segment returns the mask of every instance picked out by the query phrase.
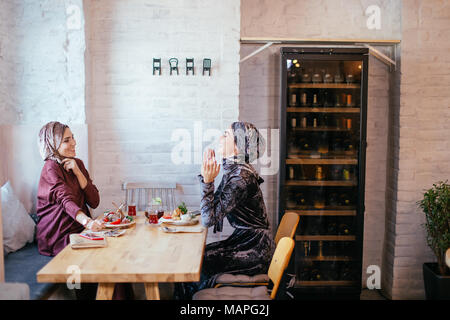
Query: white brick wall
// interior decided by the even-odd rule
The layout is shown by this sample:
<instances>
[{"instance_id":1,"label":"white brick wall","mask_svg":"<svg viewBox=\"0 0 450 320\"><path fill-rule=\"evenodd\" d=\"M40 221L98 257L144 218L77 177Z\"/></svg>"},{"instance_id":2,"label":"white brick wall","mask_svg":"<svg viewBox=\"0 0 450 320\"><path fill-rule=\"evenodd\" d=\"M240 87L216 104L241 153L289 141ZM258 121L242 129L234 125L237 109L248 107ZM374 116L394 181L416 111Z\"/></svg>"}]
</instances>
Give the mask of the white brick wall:
<instances>
[{"instance_id":1,"label":"white brick wall","mask_svg":"<svg viewBox=\"0 0 450 320\"><path fill-rule=\"evenodd\" d=\"M78 155L88 166L87 147L87 129L85 125L84 66L84 34L83 5L82 0L27 1L0 1L0 134L2 138L0 142L0 185L9 180L28 212L35 212L37 183L43 163L36 144L39 128L48 121L56 120L69 124L77 139L78 145Z\"/></svg>"},{"instance_id":2,"label":"white brick wall","mask_svg":"<svg viewBox=\"0 0 450 320\"><path fill-rule=\"evenodd\" d=\"M85 101L84 92L84 25L82 12L83 8L82 0L48 1L0 1L0 79L0 115L0 124L38 124L53 120L69 123L84 123L85 119L84 106ZM74 15L66 12L66 8L72 5L80 10L78 29L68 29L67 22Z\"/></svg>"},{"instance_id":3,"label":"white brick wall","mask_svg":"<svg viewBox=\"0 0 450 320\"><path fill-rule=\"evenodd\" d=\"M393 187L392 193L388 195L389 204L386 219L396 224L386 229L386 244L390 249L385 252L384 257L387 273L383 284L391 290L387 292L392 299L421 299L425 298L422 270L422 263L437 261L426 243L426 233L422 225L425 221L424 215L415 203L423 197L423 191L431 187L433 183L450 178L450 156L448 138L450 131L448 124L450 94L448 82L450 75L448 64L450 60L448 52L449 44L448 30L450 26L450 1L421 1L402 1L402 21L401 68L397 74L394 84L396 89L390 127L392 134L389 164L389 180Z\"/></svg>"},{"instance_id":4,"label":"white brick wall","mask_svg":"<svg viewBox=\"0 0 450 320\"><path fill-rule=\"evenodd\" d=\"M123 181L141 181L149 179L174 179L179 183L177 199L185 201L190 208L199 207L200 189L196 176L200 171L201 148L208 146L208 141L199 146L194 141L195 127L203 135L208 128L222 130L238 118L240 4L238 0L216 1L158 1L154 0L124 1L88 1L85 8L87 24L87 115L89 130L91 172L101 192L101 202L96 214L111 206L111 201L119 202L125 196L120 187ZM186 129L190 134L191 144L189 149L191 164L174 165L171 160L171 152L178 142L170 140L175 129ZM178 58L180 75L169 76L168 60L171 56ZM162 58L162 76L152 76L152 58ZM185 58L195 57L195 76L185 74ZM203 57L212 59L211 77L201 75Z\"/></svg>"}]
</instances>

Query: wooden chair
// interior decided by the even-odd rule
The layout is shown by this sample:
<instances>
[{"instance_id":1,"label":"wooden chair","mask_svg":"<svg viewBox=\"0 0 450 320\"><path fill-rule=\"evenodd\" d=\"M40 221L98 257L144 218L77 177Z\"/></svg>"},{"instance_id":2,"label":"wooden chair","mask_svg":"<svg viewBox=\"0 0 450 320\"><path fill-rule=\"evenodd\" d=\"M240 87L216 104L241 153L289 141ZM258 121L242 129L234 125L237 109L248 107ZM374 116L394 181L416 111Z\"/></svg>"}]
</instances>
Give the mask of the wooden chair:
<instances>
[{"instance_id":1,"label":"wooden chair","mask_svg":"<svg viewBox=\"0 0 450 320\"><path fill-rule=\"evenodd\" d=\"M246 287L223 286L219 288L210 288L201 290L194 294L193 300L266 300L275 299L283 274L289 262L294 246L294 239L285 236L284 238L280 239L278 243L273 257L271 261L267 275L273 285L271 291L268 286Z\"/></svg>"},{"instance_id":2,"label":"wooden chair","mask_svg":"<svg viewBox=\"0 0 450 320\"><path fill-rule=\"evenodd\" d=\"M136 209L139 211L144 211L153 198L159 197L162 201L162 205L167 207L168 210L171 211L175 209L175 197L176 183L172 182L150 181L152 182L124 182L121 189L125 190L125 202L127 205L132 203L136 204Z\"/></svg>"},{"instance_id":3,"label":"wooden chair","mask_svg":"<svg viewBox=\"0 0 450 320\"><path fill-rule=\"evenodd\" d=\"M280 239L284 237L288 237L293 238L296 232L300 218L298 214L294 212L286 212L283 216L277 230L277 232L275 236L275 243L277 244Z\"/></svg>"},{"instance_id":4,"label":"wooden chair","mask_svg":"<svg viewBox=\"0 0 450 320\"><path fill-rule=\"evenodd\" d=\"M252 276L244 275L222 274L217 278L215 288L228 285L241 286L252 286L267 285L269 280L266 274L260 274ZM279 240L284 237L288 237L293 239L297 229L299 222L300 218L298 214L294 212L286 212L283 216L279 225L277 231L275 238L275 244L278 244Z\"/></svg>"}]
</instances>

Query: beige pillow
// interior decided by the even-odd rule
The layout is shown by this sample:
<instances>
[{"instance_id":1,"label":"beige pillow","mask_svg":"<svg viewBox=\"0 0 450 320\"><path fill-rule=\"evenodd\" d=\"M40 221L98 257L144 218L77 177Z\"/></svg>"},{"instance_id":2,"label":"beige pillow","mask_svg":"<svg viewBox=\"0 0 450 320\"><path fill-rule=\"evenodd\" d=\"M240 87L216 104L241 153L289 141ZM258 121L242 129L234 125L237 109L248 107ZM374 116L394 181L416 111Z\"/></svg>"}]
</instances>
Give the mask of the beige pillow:
<instances>
[{"instance_id":1,"label":"beige pillow","mask_svg":"<svg viewBox=\"0 0 450 320\"><path fill-rule=\"evenodd\" d=\"M15 194L8 180L1 188L1 203L2 209L3 231L3 236L4 254L16 251L20 249L28 243L34 241L35 228L35 224L33 220L27 212L23 205Z\"/></svg>"}]
</instances>

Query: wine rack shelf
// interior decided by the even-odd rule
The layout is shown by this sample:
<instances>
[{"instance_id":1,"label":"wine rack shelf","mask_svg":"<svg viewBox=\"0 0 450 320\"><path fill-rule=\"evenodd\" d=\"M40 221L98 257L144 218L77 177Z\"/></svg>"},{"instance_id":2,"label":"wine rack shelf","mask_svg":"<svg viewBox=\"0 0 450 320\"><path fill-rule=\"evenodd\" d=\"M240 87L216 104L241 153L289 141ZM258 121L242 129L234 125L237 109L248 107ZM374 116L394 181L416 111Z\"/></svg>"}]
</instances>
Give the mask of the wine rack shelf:
<instances>
[{"instance_id":1,"label":"wine rack shelf","mask_svg":"<svg viewBox=\"0 0 450 320\"><path fill-rule=\"evenodd\" d=\"M296 281L296 285L297 287L314 286L352 286L356 284L356 282L354 281Z\"/></svg>"},{"instance_id":2,"label":"wine rack shelf","mask_svg":"<svg viewBox=\"0 0 450 320\"><path fill-rule=\"evenodd\" d=\"M345 159L354 158L357 156L357 152L353 151L342 151L336 152L330 151L326 154L322 154L322 155L317 151L312 150L310 151L303 151L296 153L289 153L287 156L288 159L308 159L306 158L315 159Z\"/></svg>"},{"instance_id":3,"label":"wine rack shelf","mask_svg":"<svg viewBox=\"0 0 450 320\"><path fill-rule=\"evenodd\" d=\"M354 181L350 181L332 180L317 181L315 180L289 180L285 182L286 187L287 186L333 186L337 187L340 186L345 187L349 187L356 186L358 182Z\"/></svg>"},{"instance_id":4,"label":"wine rack shelf","mask_svg":"<svg viewBox=\"0 0 450 320\"><path fill-rule=\"evenodd\" d=\"M354 83L346 84L348 83L294 83L296 84L291 84L287 87L292 88L299 88L318 89L360 89L360 84Z\"/></svg>"},{"instance_id":5,"label":"wine rack shelf","mask_svg":"<svg viewBox=\"0 0 450 320\"><path fill-rule=\"evenodd\" d=\"M351 261L355 260L351 257L347 256L309 256L301 258L306 261L346 261Z\"/></svg>"},{"instance_id":6,"label":"wine rack shelf","mask_svg":"<svg viewBox=\"0 0 450 320\"><path fill-rule=\"evenodd\" d=\"M287 158L286 160L286 164L311 165L319 164L326 165L357 165L359 161L355 158L348 158L338 159L334 158L328 159L318 158L320 159L308 158Z\"/></svg>"},{"instance_id":7,"label":"wine rack shelf","mask_svg":"<svg viewBox=\"0 0 450 320\"><path fill-rule=\"evenodd\" d=\"M345 107L343 108L337 107L317 108L311 107L287 107L286 111L290 113L359 113L361 108Z\"/></svg>"},{"instance_id":8,"label":"wine rack shelf","mask_svg":"<svg viewBox=\"0 0 450 320\"><path fill-rule=\"evenodd\" d=\"M296 235L295 238L298 241L353 241L357 238L353 235Z\"/></svg>"},{"instance_id":9,"label":"wine rack shelf","mask_svg":"<svg viewBox=\"0 0 450 320\"><path fill-rule=\"evenodd\" d=\"M328 127L307 127L303 128L301 127L297 127L294 129L292 130L299 131L308 131L315 132L319 131L334 132L351 132L352 130L353 129L342 128L330 127L326 126Z\"/></svg>"},{"instance_id":10,"label":"wine rack shelf","mask_svg":"<svg viewBox=\"0 0 450 320\"><path fill-rule=\"evenodd\" d=\"M296 213L301 216L356 216L356 210L303 210L287 209L286 212L292 212Z\"/></svg>"}]
</instances>

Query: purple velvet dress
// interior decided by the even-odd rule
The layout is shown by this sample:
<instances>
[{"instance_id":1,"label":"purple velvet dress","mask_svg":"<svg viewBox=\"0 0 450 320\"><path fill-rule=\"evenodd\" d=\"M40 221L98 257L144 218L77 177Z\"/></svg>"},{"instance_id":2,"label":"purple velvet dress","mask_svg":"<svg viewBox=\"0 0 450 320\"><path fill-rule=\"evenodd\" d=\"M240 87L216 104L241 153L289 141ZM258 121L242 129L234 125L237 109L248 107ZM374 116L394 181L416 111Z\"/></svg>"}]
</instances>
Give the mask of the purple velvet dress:
<instances>
[{"instance_id":1,"label":"purple velvet dress","mask_svg":"<svg viewBox=\"0 0 450 320\"><path fill-rule=\"evenodd\" d=\"M96 208L99 204L99 193L97 188L92 182L86 169L83 163L80 159L75 158L77 164L81 171L87 179L87 186L82 190L78 181L72 170L66 171L61 164L53 160L46 160L41 173L38 187L37 198L37 214L40 220L37 224L36 235L39 253L43 255L53 256L59 253L69 242L69 234L81 232L84 228L80 223L75 220L76 215L79 210L83 211L86 215L90 216L90 212L87 205L92 208Z\"/></svg>"}]
</instances>

